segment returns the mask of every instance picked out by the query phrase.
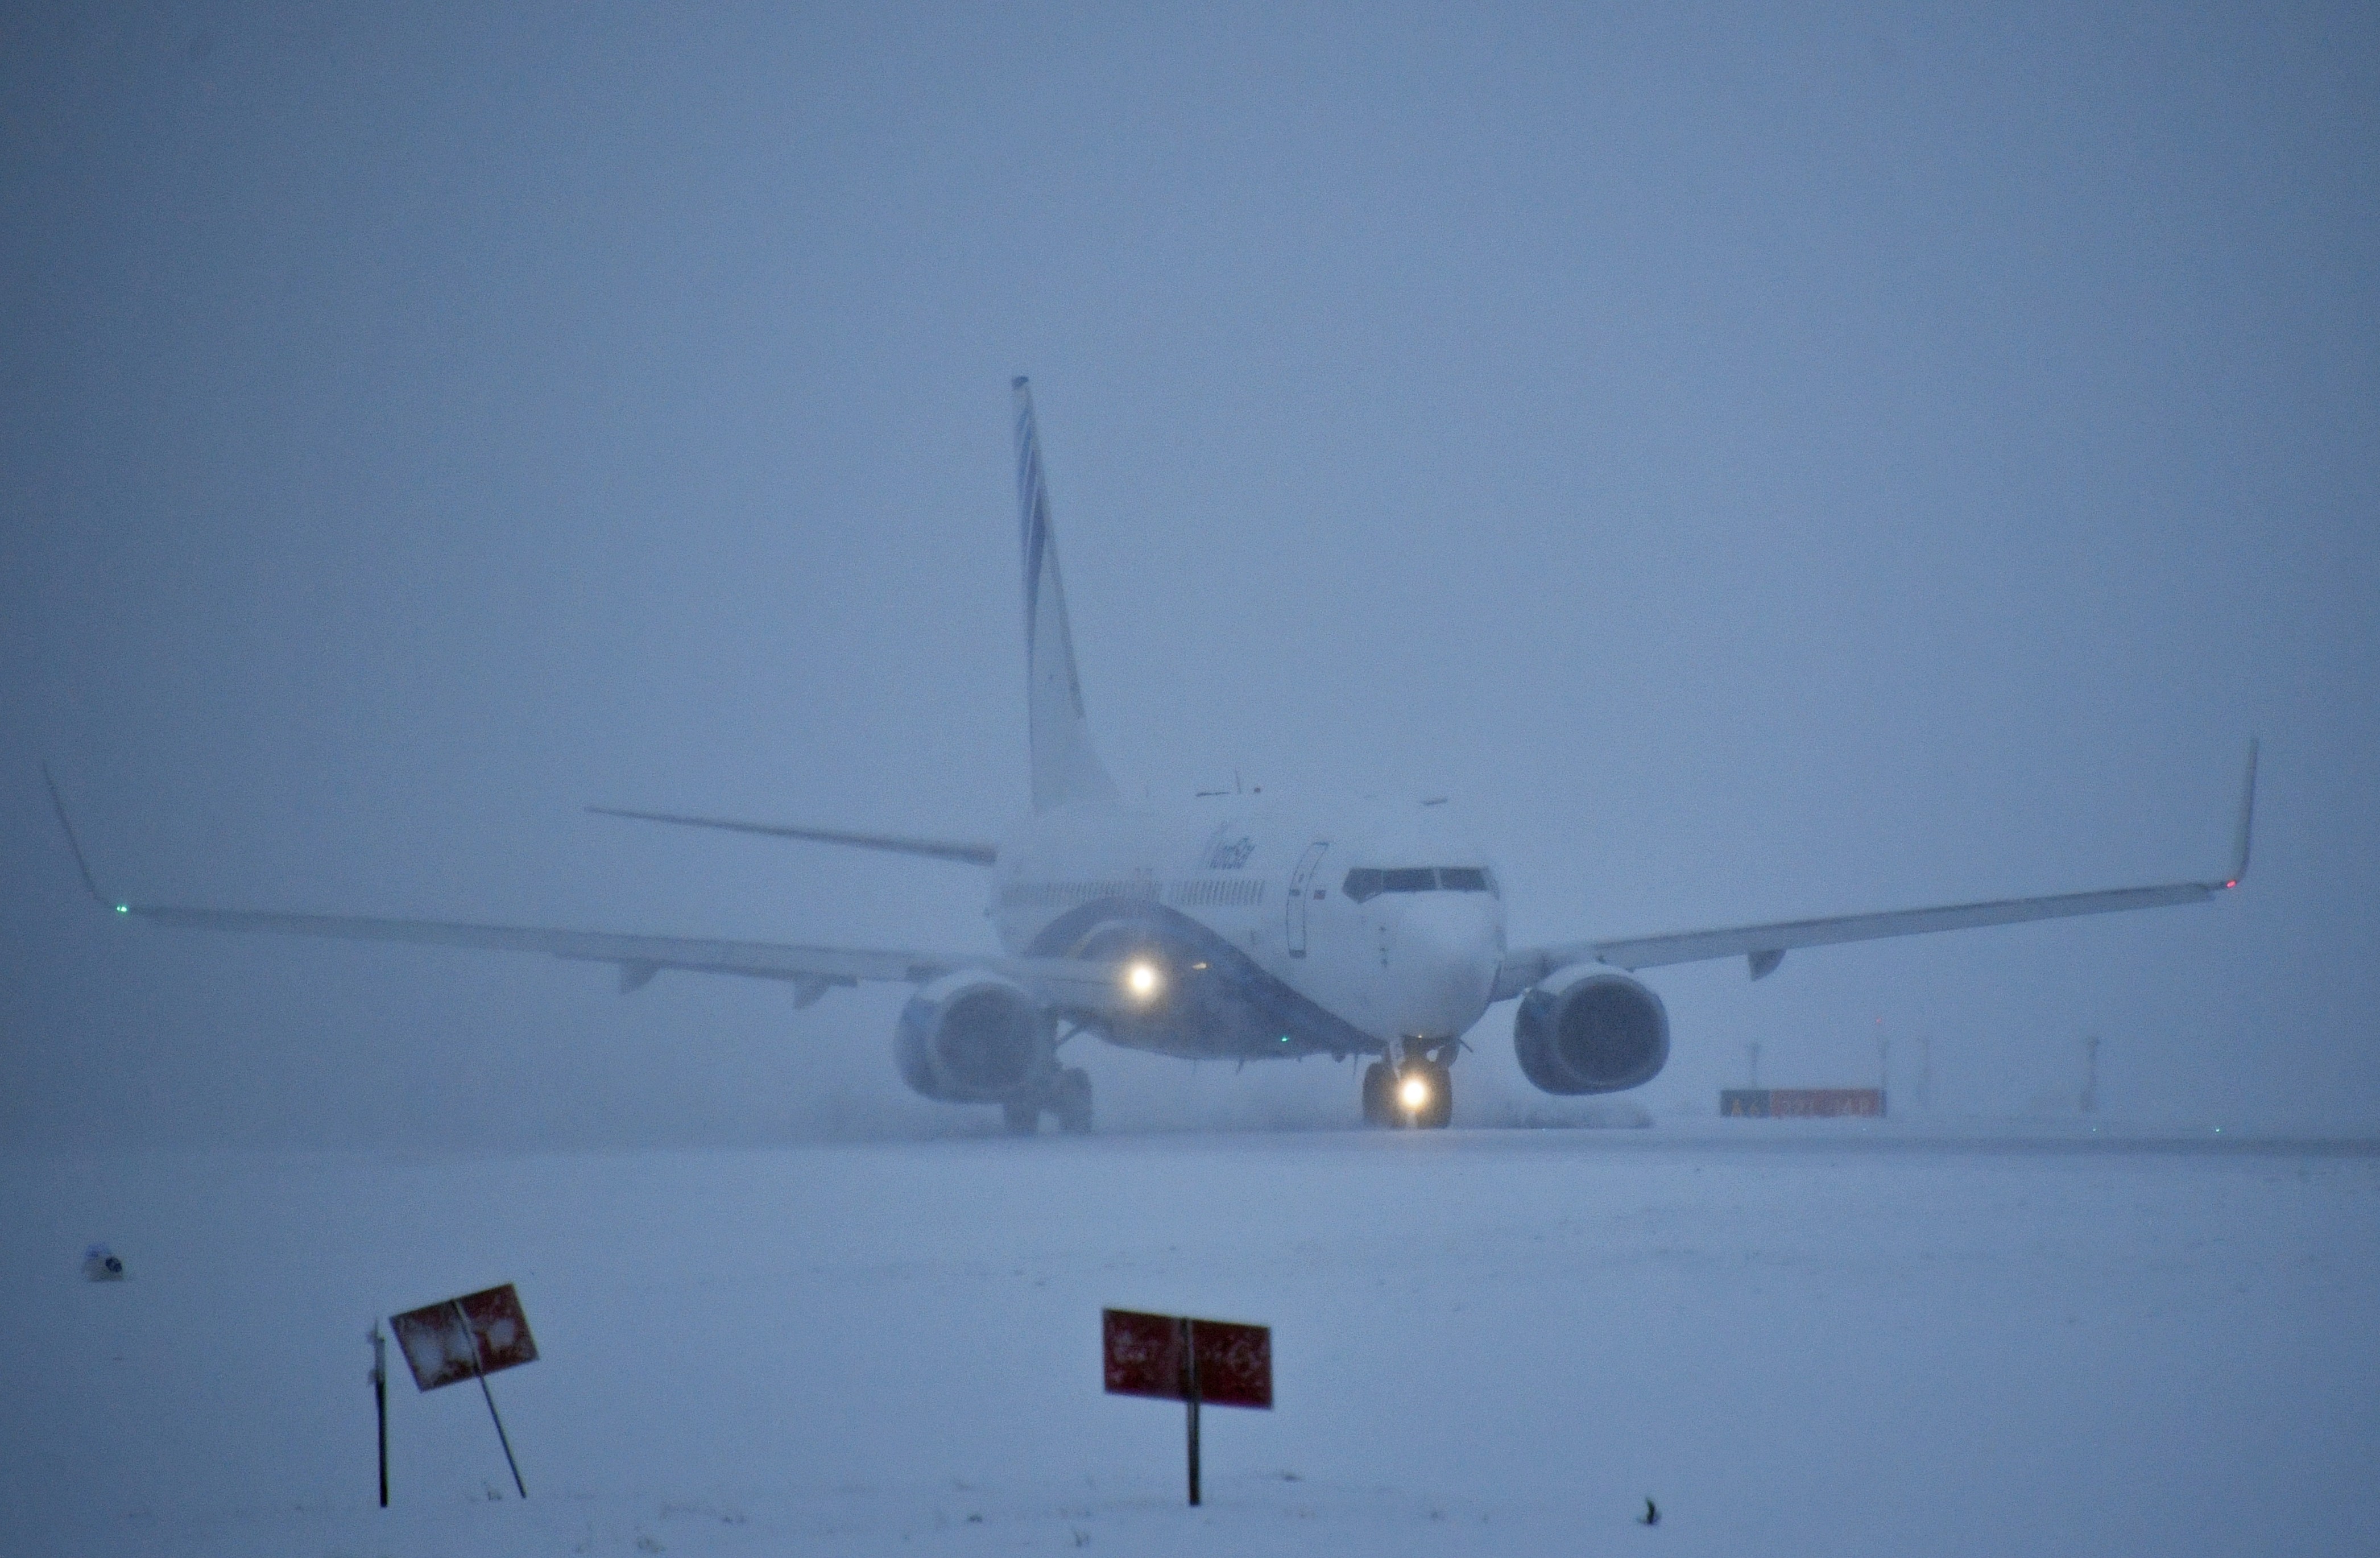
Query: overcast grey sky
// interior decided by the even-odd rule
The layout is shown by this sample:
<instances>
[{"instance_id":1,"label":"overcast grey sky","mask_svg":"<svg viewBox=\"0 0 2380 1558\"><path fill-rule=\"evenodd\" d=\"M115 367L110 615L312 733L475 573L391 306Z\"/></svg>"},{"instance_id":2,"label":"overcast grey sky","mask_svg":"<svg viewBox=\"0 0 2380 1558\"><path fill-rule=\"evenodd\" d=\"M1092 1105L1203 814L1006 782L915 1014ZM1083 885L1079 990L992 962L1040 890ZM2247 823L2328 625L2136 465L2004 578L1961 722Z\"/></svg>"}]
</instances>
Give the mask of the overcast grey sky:
<instances>
[{"instance_id":1,"label":"overcast grey sky","mask_svg":"<svg viewBox=\"0 0 2380 1558\"><path fill-rule=\"evenodd\" d=\"M897 992L843 992L799 1015L776 986L674 974L624 1001L604 969L504 955L212 936L113 922L80 896L36 768L55 763L107 890L131 898L894 945L990 945L975 871L587 818L584 802L987 835L1026 804L1006 380L1035 377L1087 700L1107 762L1135 794L1228 783L1457 797L1504 868L1517 938L1641 931L2211 874L2221 866L2244 738L2266 743L2255 869L2220 906L1799 954L1756 987L1735 963L1658 973L1677 1046L1648 1105L1706 1108L1759 1040L1771 1081L1866 1081L1877 1036L1932 1039L1939 1107L2015 1114L2075 1083L2081 1038L2101 1036L2107 1107L2161 1121L2380 1119L2380 20L2370 8L1155 8L261 7L13 8L0 33L0 1132L19 1142L743 1139L846 1117L919 1129L888 1061ZM1352 1083L1317 1063L1233 1077L1122 1054L1095 1061L1111 1119L1352 1117ZM1500 1007L1474 1033L1464 1097L1526 1100Z\"/></svg>"}]
</instances>

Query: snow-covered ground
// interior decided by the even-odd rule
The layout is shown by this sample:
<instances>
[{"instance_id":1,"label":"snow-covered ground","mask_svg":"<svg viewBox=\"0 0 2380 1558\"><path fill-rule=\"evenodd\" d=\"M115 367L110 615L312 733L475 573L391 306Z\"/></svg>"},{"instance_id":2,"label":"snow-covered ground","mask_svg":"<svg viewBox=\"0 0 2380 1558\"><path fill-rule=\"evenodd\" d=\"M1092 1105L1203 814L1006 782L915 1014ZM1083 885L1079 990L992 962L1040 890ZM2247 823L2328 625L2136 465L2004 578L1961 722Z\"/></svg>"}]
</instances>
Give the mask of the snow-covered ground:
<instances>
[{"instance_id":1,"label":"snow-covered ground","mask_svg":"<svg viewBox=\"0 0 2380 1558\"><path fill-rule=\"evenodd\" d=\"M738 1553L990 1552L2345 1553L2380 1548L2380 1164L2370 1144L1990 1142L1802 1123L1633 1130L1265 1133L814 1145L728 1152L458 1158L274 1156L0 1161L0 1545L9 1553ZM1272 1324L1279 1409L1206 1415L1207 1507L1183 1508L1181 1409L1099 1392L1099 1309L1111 1304ZM543 1357L493 1382L531 1496L517 1501L476 1388L419 1395L393 1356L393 1509L375 1509L366 1329L375 1316L509 1279L522 1293ZM79 1258L99 1238L126 1259L128 1282L85 1283ZM1649 1494L1665 1518L1633 1525Z\"/></svg>"}]
</instances>

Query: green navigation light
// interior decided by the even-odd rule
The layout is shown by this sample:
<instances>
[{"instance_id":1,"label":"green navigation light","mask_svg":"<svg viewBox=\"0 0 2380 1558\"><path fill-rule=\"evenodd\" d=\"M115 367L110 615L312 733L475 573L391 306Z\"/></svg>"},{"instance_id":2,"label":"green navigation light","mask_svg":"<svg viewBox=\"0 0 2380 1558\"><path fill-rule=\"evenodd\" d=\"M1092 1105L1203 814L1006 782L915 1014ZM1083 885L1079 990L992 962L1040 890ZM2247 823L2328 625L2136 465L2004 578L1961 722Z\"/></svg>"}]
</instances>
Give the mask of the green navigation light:
<instances>
[{"instance_id":1,"label":"green navigation light","mask_svg":"<svg viewBox=\"0 0 2380 1558\"><path fill-rule=\"evenodd\" d=\"M129 905L119 904L115 907L115 911L120 915L129 914Z\"/></svg>"}]
</instances>

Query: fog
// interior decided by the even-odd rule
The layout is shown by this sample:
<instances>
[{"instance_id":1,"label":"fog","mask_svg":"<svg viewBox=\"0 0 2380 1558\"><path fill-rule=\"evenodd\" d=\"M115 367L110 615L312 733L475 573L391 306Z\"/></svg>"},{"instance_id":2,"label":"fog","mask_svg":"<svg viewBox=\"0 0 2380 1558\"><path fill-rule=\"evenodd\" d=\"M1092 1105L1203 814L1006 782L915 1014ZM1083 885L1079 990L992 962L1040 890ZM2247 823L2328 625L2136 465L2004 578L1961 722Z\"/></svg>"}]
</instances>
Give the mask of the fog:
<instances>
[{"instance_id":1,"label":"fog","mask_svg":"<svg viewBox=\"0 0 2380 1558\"><path fill-rule=\"evenodd\" d=\"M171 6L110 18L28 6L0 25L0 1138L21 1146L625 1145L990 1129L903 1091L888 1057L899 990L841 992L798 1013L778 985L673 973L623 999L608 968L527 956L218 935L119 922L84 897L41 782L53 765L103 891L128 899L884 946L992 948L975 870L589 817L588 803L987 837L1027 804L1007 380L1034 377L1087 706L1106 763L1135 797L1244 782L1298 792L1452 796L1500 865L1519 943L2213 876L2224 861L2244 742L2264 741L2254 867L2217 905L1798 953L1755 986L1738 961L1652 973L1676 1033L1670 1069L1633 1098L1656 1117L1707 1112L1758 1041L1767 1081L1867 1084L1888 1039L1897 1107L1923 1039L1941 1114L2070 1113L2089 1036L2110 1116L2170 1125L2368 1130L2378 1116L2379 913L2380 24L2367 7L1682 10L1250 8L1177 19L1127 10L410 6L393 16ZM1199 1067L1110 1052L1088 1058L1116 1128L1349 1124L1346 1066ZM1507 1004L1471 1033L1463 1118L1491 1123L1540 1105L1511 1061Z\"/></svg>"}]
</instances>

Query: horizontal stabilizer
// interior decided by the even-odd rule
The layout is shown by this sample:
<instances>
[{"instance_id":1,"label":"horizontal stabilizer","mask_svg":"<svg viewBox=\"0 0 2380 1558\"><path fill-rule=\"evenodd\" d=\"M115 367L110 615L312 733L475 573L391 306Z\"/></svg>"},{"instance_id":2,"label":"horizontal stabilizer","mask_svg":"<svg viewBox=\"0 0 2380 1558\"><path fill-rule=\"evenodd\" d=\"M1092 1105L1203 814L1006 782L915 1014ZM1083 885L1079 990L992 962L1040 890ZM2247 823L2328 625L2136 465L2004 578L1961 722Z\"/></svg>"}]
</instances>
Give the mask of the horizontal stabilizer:
<instances>
[{"instance_id":1,"label":"horizontal stabilizer","mask_svg":"<svg viewBox=\"0 0 2380 1558\"><path fill-rule=\"evenodd\" d=\"M996 862L998 851L993 844L797 827L787 825L590 806L586 810L601 815L819 842L989 866Z\"/></svg>"}]
</instances>

